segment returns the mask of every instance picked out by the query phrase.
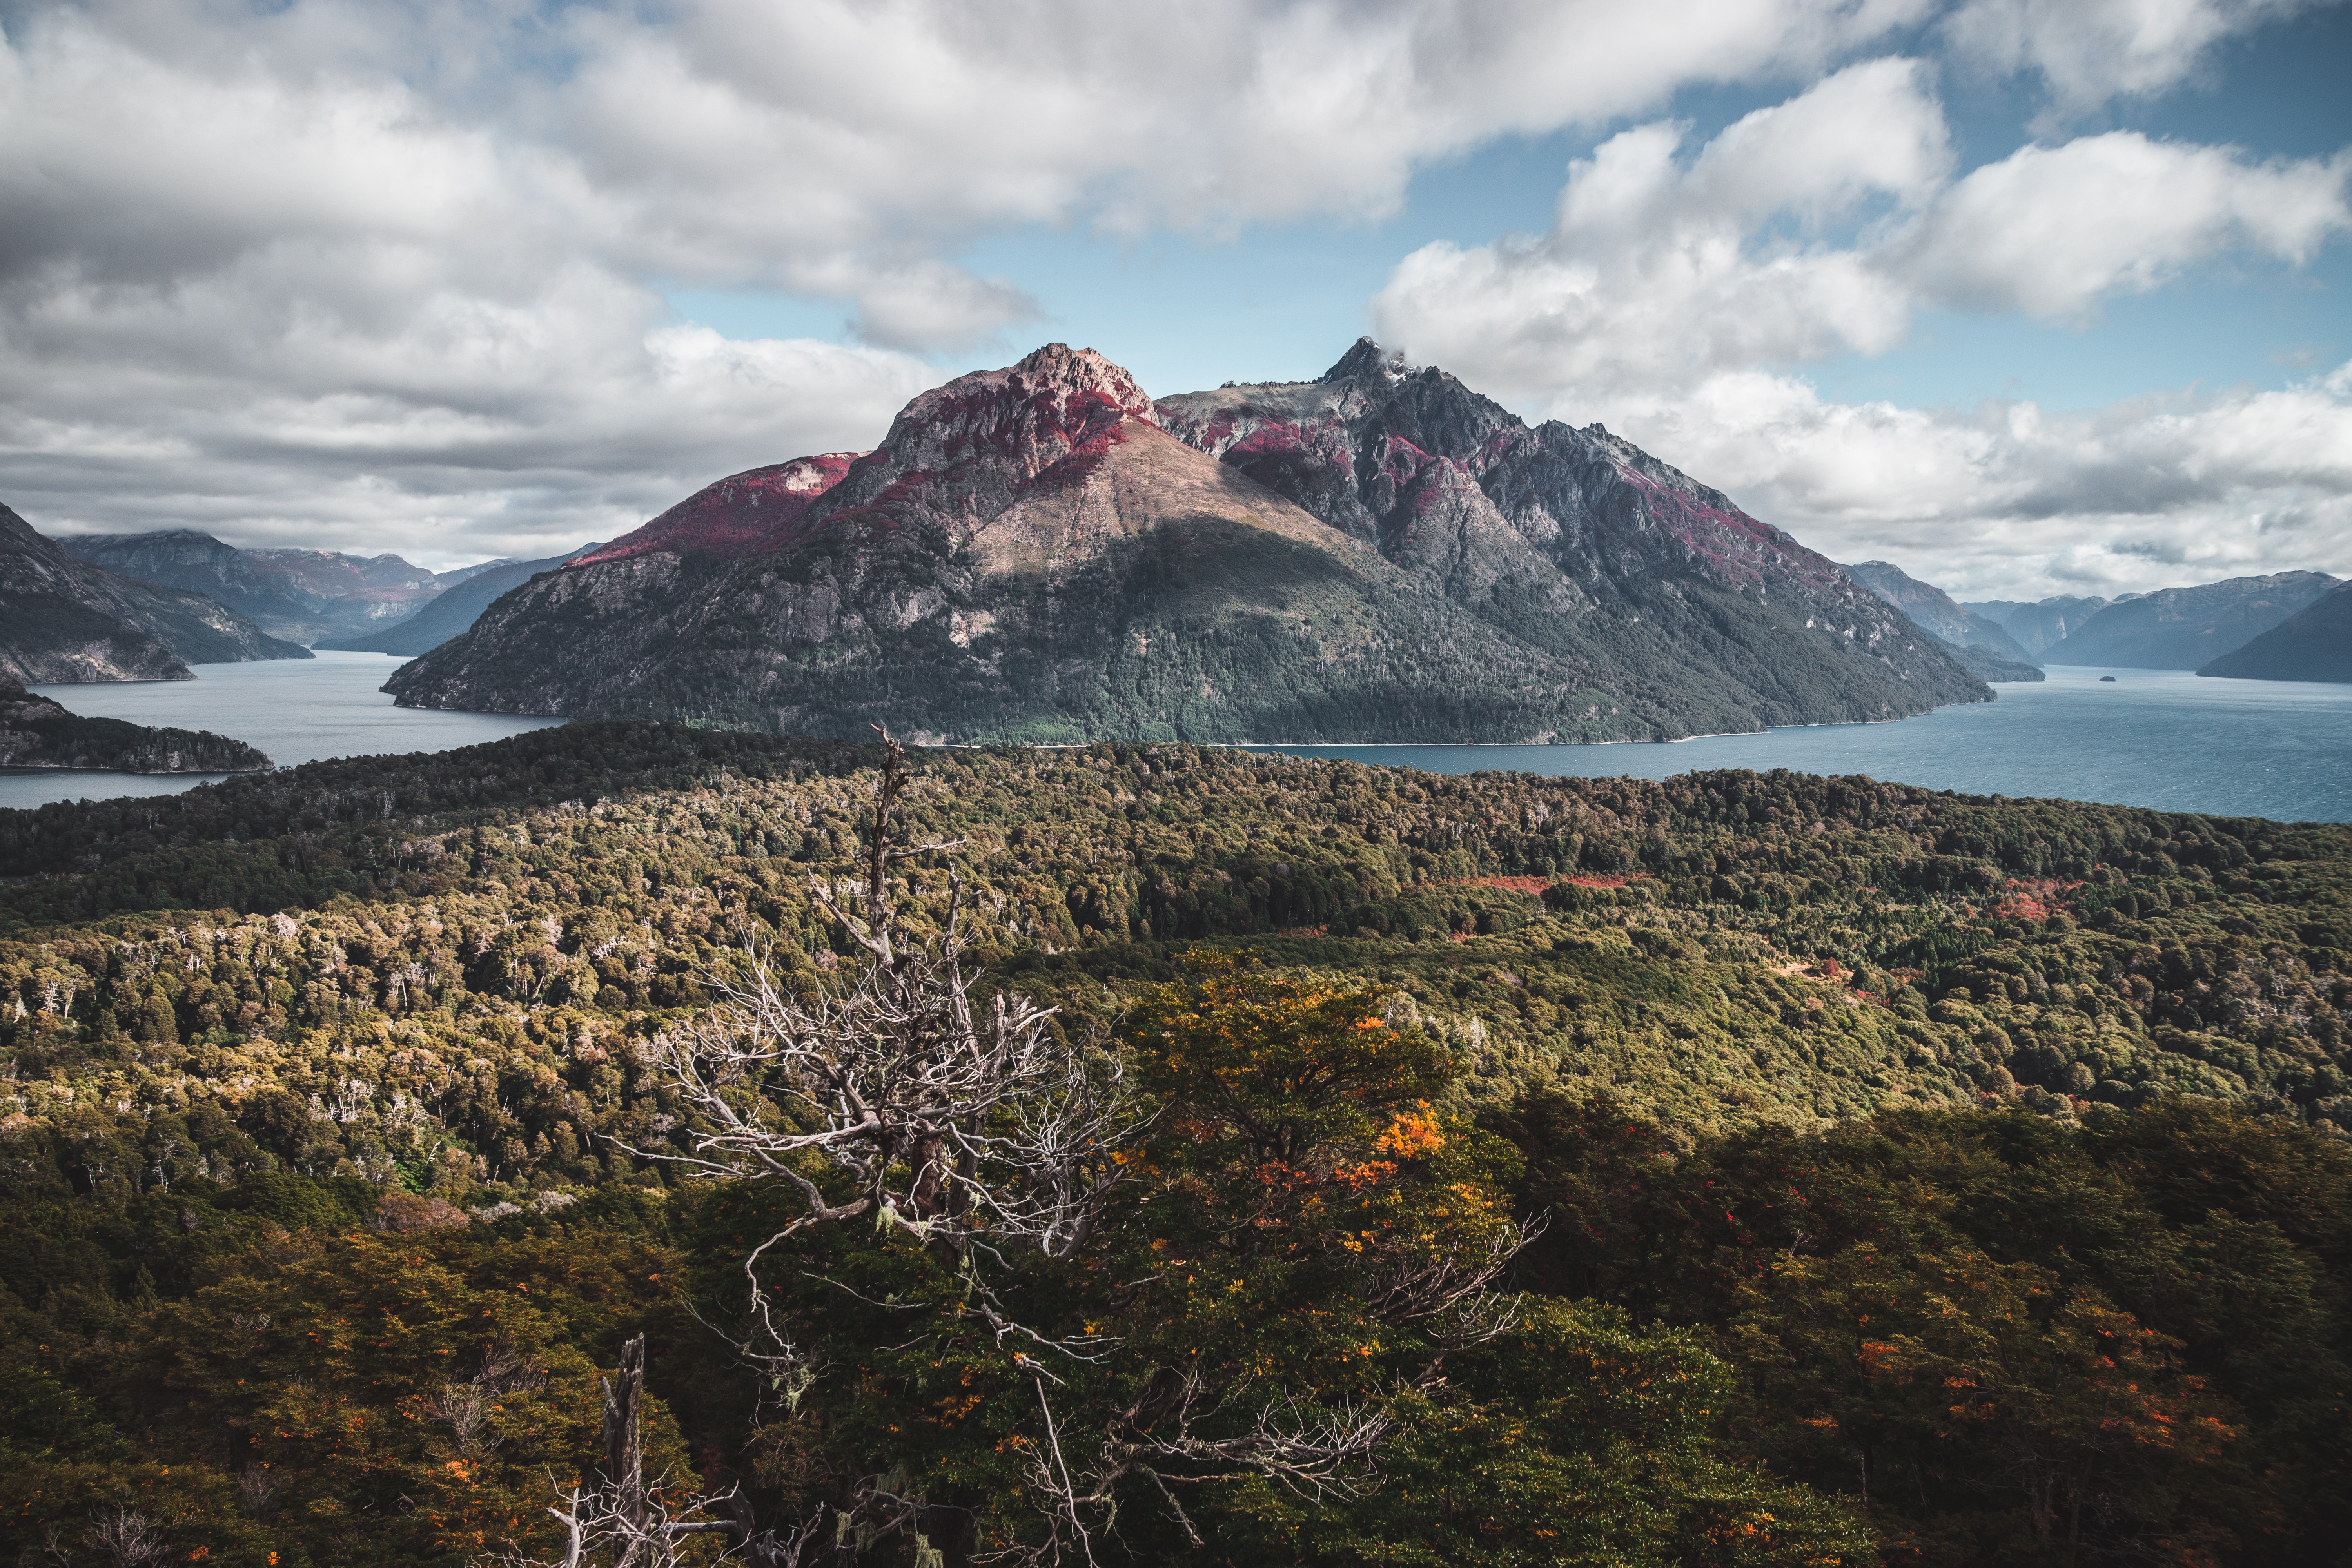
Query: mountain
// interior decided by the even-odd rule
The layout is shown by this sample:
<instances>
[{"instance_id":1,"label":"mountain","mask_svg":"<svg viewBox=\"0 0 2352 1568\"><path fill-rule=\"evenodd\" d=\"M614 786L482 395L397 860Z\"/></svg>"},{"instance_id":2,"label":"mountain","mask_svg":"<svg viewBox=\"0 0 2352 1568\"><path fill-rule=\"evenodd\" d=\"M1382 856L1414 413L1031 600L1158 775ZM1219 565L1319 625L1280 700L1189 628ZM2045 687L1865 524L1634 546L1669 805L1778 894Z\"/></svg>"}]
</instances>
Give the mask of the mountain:
<instances>
[{"instance_id":1,"label":"mountain","mask_svg":"<svg viewBox=\"0 0 2352 1568\"><path fill-rule=\"evenodd\" d=\"M1995 622L2025 650L2029 658L2035 657L2069 634L2070 627L2078 626L2110 602L2101 597L2053 596L2034 603L2010 601L1962 602L1959 607Z\"/></svg>"},{"instance_id":2,"label":"mountain","mask_svg":"<svg viewBox=\"0 0 2352 1568\"><path fill-rule=\"evenodd\" d=\"M2124 596L2106 605L2046 650L2043 662L2050 664L2197 670L2280 625L2335 587L2338 580L2318 572L2293 572Z\"/></svg>"},{"instance_id":3,"label":"mountain","mask_svg":"<svg viewBox=\"0 0 2352 1568\"><path fill-rule=\"evenodd\" d=\"M1942 643L1967 668L1988 682L2040 681L2046 678L2023 648L1997 623L1956 603L1943 591L1909 576L1886 562L1871 562L1845 566L1848 574L1909 617L1917 626Z\"/></svg>"},{"instance_id":4,"label":"mountain","mask_svg":"<svg viewBox=\"0 0 2352 1568\"><path fill-rule=\"evenodd\" d=\"M619 561L661 552L739 560L783 547L793 542L795 525L817 500L839 482L864 453L827 453L745 471L707 487L635 531L596 550L590 561Z\"/></svg>"},{"instance_id":5,"label":"mountain","mask_svg":"<svg viewBox=\"0 0 2352 1568\"><path fill-rule=\"evenodd\" d=\"M309 658L307 650L268 637L247 618L199 594L133 581L73 556L0 504L0 676L37 683L194 679L189 664Z\"/></svg>"},{"instance_id":6,"label":"mountain","mask_svg":"<svg viewBox=\"0 0 2352 1568\"><path fill-rule=\"evenodd\" d=\"M873 452L814 457L723 479L610 546L500 598L467 633L397 671L386 686L404 705L680 719L785 732L861 734L871 721L933 739L1068 741L1106 737L1420 742L1648 740L1788 722L1887 718L1990 694L1822 559L1604 432L1533 431L1435 371L1412 383L1464 458L1423 445L1417 465L1371 426L1402 381L1354 353L1322 382L1250 393L1332 403L1329 437L1351 418L1391 458L1386 481L1401 523L1351 513L1311 464L1233 461L1234 442L1193 441L1219 393L1152 404L1124 369L1055 343L1007 369L970 374L915 398ZM1363 511L1351 463L1342 463L1345 499Z\"/></svg>"},{"instance_id":7,"label":"mountain","mask_svg":"<svg viewBox=\"0 0 2352 1568\"><path fill-rule=\"evenodd\" d=\"M32 693L13 679L0 676L0 767L79 769L149 773L262 772L274 766L266 755L247 743L205 731L145 727L120 720L77 716L50 698Z\"/></svg>"},{"instance_id":8,"label":"mountain","mask_svg":"<svg viewBox=\"0 0 2352 1568\"><path fill-rule=\"evenodd\" d=\"M467 631L493 602L541 573L555 570L604 547L593 542L565 554L525 562L502 561L466 569L457 583L426 603L410 617L364 637L350 636L323 639L319 647L379 652L406 657L419 656Z\"/></svg>"},{"instance_id":9,"label":"mountain","mask_svg":"<svg viewBox=\"0 0 2352 1568\"><path fill-rule=\"evenodd\" d=\"M140 534L74 536L59 541L69 553L124 576L205 595L249 617L272 635L308 644L364 637L406 618L446 590L501 562L436 574L394 554L362 557L330 551L283 548L239 549L195 530L172 530Z\"/></svg>"},{"instance_id":10,"label":"mountain","mask_svg":"<svg viewBox=\"0 0 2352 1568\"><path fill-rule=\"evenodd\" d=\"M1317 382L1235 385L1160 400L1155 409L1163 426L1371 548L1457 606L1601 682L1638 683L1658 735L1893 716L1989 695L1941 648L1917 636L1831 562L1741 511L1730 500L1596 426L1528 425L1439 368L1415 368L1365 338Z\"/></svg>"},{"instance_id":11,"label":"mountain","mask_svg":"<svg viewBox=\"0 0 2352 1568\"><path fill-rule=\"evenodd\" d=\"M2198 675L2263 679L2352 683L2352 582L2336 586L2284 622L2199 668Z\"/></svg>"}]
</instances>

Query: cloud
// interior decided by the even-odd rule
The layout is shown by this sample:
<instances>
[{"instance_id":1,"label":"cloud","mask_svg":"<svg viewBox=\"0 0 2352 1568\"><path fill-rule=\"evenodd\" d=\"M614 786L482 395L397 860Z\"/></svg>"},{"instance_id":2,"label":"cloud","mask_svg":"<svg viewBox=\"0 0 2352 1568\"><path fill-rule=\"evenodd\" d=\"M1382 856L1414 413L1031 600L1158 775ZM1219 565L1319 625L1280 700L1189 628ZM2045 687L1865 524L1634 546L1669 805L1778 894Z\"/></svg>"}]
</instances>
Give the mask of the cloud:
<instances>
[{"instance_id":1,"label":"cloud","mask_svg":"<svg viewBox=\"0 0 2352 1568\"><path fill-rule=\"evenodd\" d=\"M2057 147L2029 146L1973 172L1940 197L1923 221L1884 251L1882 264L1928 300L1980 309L2013 309L2041 318L2079 317L2110 294L2150 291L2198 262L2234 250L2302 264L2324 241L2352 227L2347 195L2352 151L2328 160L2250 162L2234 149L2162 142L2131 132L2080 138Z\"/></svg>"},{"instance_id":2,"label":"cloud","mask_svg":"<svg viewBox=\"0 0 2352 1568\"><path fill-rule=\"evenodd\" d=\"M1804 230L1884 206L1892 213L1913 208L1941 184L1950 163L1945 124L1916 61L1879 59L1840 71L1789 102L1748 115L1706 144L1687 165L1676 162L1687 128L1660 123L1623 132L1570 167L1550 232L1469 248L1437 242L1405 258L1372 306L1379 332L1420 360L1446 365L1476 384L1523 395L1569 392L1609 397L1623 390L1675 385L1725 368L1891 348L1908 324L1910 296L1862 250L1805 237ZM1796 234L1770 234L1771 221L1784 213L1799 221Z\"/></svg>"},{"instance_id":3,"label":"cloud","mask_svg":"<svg viewBox=\"0 0 2352 1568\"><path fill-rule=\"evenodd\" d=\"M617 531L730 468L875 439L903 400L941 375L921 356L1000 347L1041 309L1014 284L957 266L959 246L1014 225L1217 235L1302 217L1363 218L1394 211L1416 169L1499 135L1596 122L1656 104L1681 86L1806 72L1928 15L1929 0L1692 0L1633 8L1606 0L1208 0L1180 9L1013 0L979 9L948 0L691 0L659 7L327 0L249 7L191 0L93 0L0 16L0 493L45 527L118 530L193 523L243 542L393 543L435 557L530 552ZM656 284L784 289L839 302L856 343L730 343L671 324Z\"/></svg>"},{"instance_id":4,"label":"cloud","mask_svg":"<svg viewBox=\"0 0 2352 1568\"><path fill-rule=\"evenodd\" d=\"M1602 401L1675 386L1722 370L1891 350L1922 306L2021 310L2039 317L2084 317L2109 295L2151 289L2196 264L2235 250L2298 263L2352 226L2352 151L2329 160L2251 162L2235 149L2179 144L2121 132L2021 149L1952 183L1947 125L1920 62L1885 58L1846 68L1787 102L1747 115L1683 161L1686 126L1661 122L1624 131L1570 165L1550 230L1468 247L1436 242L1403 258L1372 305L1381 335L1419 358L1518 395Z\"/></svg>"},{"instance_id":5,"label":"cloud","mask_svg":"<svg viewBox=\"0 0 2352 1568\"><path fill-rule=\"evenodd\" d=\"M510 553L614 530L730 468L875 438L900 400L941 374L925 356L1003 350L1045 309L1013 282L957 265L971 241L1020 226L1216 237L1296 220L1369 221L1397 211L1415 174L1502 138L1622 122L1693 87L1828 79L1685 155L1678 128L1647 125L1609 140L1570 181L1554 236L1411 258L1389 293L1411 331L1519 385L1652 387L1894 342L1919 297L2025 298L2016 268L1903 262L1897 235L1974 224L1923 67L1895 59L1836 68L1897 37L1951 37L1988 68L2072 83L2069 20L2035 7L1906 0L1213 0L1161 8L1045 0L681 0L656 7L461 0L304 0L261 7L189 0L91 0L0 12L0 494L54 527L211 526L233 536ZM2074 292L2108 293L2229 247L2315 244L2331 224L2318 175L2223 160L2275 195L2158 241L2159 267L2085 247ZM656 285L782 289L838 303L853 342L729 344L677 332ZM2204 5L2162 45L2163 0L2138 0L2126 55L2153 61L2096 90L2136 90L2264 10Z\"/></svg>"},{"instance_id":6,"label":"cloud","mask_svg":"<svg viewBox=\"0 0 2352 1568\"><path fill-rule=\"evenodd\" d=\"M1941 30L1958 58L1997 77L2031 74L2040 78L2060 115L2080 115L2117 97L2151 95L2178 85L2205 68L2214 46L2242 33L2313 7L2315 0L1967 0L1943 20Z\"/></svg>"},{"instance_id":7,"label":"cloud","mask_svg":"<svg viewBox=\"0 0 2352 1568\"><path fill-rule=\"evenodd\" d=\"M2115 295L2146 291L2217 258L2249 255L2299 264L2352 227L2352 158L2255 162L2235 149L2179 144L2121 132L2030 146L1954 180L1942 112L1917 62L1886 59L1849 67L1787 102L1749 115L1693 152L1684 125L1655 123L1621 132L1570 168L1550 230L1471 247L1433 244L1402 259L1371 305L1379 335L1421 363L1442 364L1474 384L1578 422L1598 418L1843 559L1884 555L1938 582L2006 593L2084 583L2108 592L2163 585L2189 565L2211 574L2317 564L2352 568L2352 426L2343 373L2284 392L2146 399L2059 420L2023 402L1960 412L1826 403L1790 367L1895 348L1927 306L2080 321Z\"/></svg>"},{"instance_id":8,"label":"cloud","mask_svg":"<svg viewBox=\"0 0 2352 1568\"><path fill-rule=\"evenodd\" d=\"M1801 380L1756 371L1715 375L1679 397L1643 399L1612 417L1612 426L1731 492L1746 506L1840 560L1888 559L1961 596L2136 591L2231 576L2315 568L2352 575L2352 363L2328 376L2280 390L2150 396L2078 415L2049 416L2032 403L1994 403L1964 412L1829 402Z\"/></svg>"}]
</instances>

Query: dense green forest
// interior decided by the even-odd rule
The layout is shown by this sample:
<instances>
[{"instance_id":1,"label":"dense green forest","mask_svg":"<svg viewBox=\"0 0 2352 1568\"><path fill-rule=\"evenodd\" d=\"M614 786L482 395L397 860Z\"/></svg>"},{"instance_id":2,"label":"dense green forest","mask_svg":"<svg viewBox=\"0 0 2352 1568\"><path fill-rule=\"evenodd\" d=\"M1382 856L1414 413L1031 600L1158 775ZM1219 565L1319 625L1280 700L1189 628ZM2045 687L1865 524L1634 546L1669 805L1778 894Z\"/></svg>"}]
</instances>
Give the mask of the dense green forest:
<instances>
[{"instance_id":1,"label":"dense green forest","mask_svg":"<svg viewBox=\"0 0 2352 1568\"><path fill-rule=\"evenodd\" d=\"M952 878L975 994L1033 997L1054 1048L1124 1072L1139 1120L1082 1247L950 1252L926 1223L801 1229L749 1276L743 1261L801 1200L772 1180L699 1176L678 1162L757 1079L698 1102L667 1066L759 953L788 994L841 994L873 966L843 904L871 840L877 748L621 724L568 726L460 752L317 764L169 796L0 813L0 1257L5 1542L27 1562L455 1563L561 1550L552 1489L599 1473L601 1399L625 1340L647 1344L646 1467L663 1505L739 1526L679 1540L772 1563L805 1526L803 1560L1280 1563L2337 1563L2344 1560L2352 1127L2352 834L2342 828L1955 795L1861 780L1724 772L1662 782L1444 776L1171 744L921 752L898 814L907 842L956 841L892 868L886 889L917 937L945 921ZM1379 1430L1380 1441L1286 1481L1234 1424L1279 1394L1306 1432ZM1406 1311L1394 1281L1505 1258L1484 1306ZM980 1326L971 1291L1059 1347L1055 1384ZM1083 1426L1108 1482L1044 1487L1034 1456ZM793 1326L792 1371L760 1352L761 1310ZM1164 1381L1180 1366L1204 1390L1198 1426Z\"/></svg>"},{"instance_id":2,"label":"dense green forest","mask_svg":"<svg viewBox=\"0 0 2352 1568\"><path fill-rule=\"evenodd\" d=\"M72 768L152 773L265 771L273 765L266 755L247 743L205 731L142 726L115 719L78 716L53 700L30 693L16 680L0 674L0 768Z\"/></svg>"}]
</instances>

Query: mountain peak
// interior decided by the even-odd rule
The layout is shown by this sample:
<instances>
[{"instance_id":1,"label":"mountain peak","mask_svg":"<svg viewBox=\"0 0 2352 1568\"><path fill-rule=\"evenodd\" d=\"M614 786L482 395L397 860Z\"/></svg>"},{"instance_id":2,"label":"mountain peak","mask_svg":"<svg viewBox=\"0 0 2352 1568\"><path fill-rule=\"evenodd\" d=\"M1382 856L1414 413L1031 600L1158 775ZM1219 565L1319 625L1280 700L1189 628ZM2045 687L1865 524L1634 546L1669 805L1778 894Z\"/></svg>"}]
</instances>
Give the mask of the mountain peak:
<instances>
[{"instance_id":1,"label":"mountain peak","mask_svg":"<svg viewBox=\"0 0 2352 1568\"><path fill-rule=\"evenodd\" d=\"M1034 382L1066 385L1075 390L1097 392L1131 412L1149 410L1150 401L1127 370L1092 348L1075 350L1061 342L1050 342L1036 349L1012 366L1008 374Z\"/></svg>"},{"instance_id":2,"label":"mountain peak","mask_svg":"<svg viewBox=\"0 0 2352 1568\"><path fill-rule=\"evenodd\" d=\"M1361 336L1345 354L1318 379L1324 383L1343 381L1375 373L1392 380L1406 374L1412 368L1402 353L1385 348L1370 336Z\"/></svg>"}]
</instances>

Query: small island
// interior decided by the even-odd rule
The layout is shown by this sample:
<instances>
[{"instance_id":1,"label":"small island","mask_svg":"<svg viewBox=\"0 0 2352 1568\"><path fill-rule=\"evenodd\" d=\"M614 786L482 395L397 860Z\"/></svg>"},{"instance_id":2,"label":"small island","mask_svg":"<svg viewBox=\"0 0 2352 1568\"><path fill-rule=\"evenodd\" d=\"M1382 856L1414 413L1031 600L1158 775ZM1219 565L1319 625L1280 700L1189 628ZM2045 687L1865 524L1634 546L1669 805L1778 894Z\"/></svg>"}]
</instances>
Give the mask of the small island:
<instances>
[{"instance_id":1,"label":"small island","mask_svg":"<svg viewBox=\"0 0 2352 1568\"><path fill-rule=\"evenodd\" d=\"M77 716L53 700L31 692L15 679L0 676L0 769L79 769L155 774L268 772L275 766L268 757L250 744L206 731L142 726L119 720Z\"/></svg>"}]
</instances>

